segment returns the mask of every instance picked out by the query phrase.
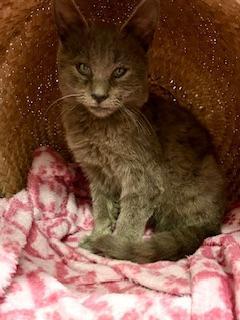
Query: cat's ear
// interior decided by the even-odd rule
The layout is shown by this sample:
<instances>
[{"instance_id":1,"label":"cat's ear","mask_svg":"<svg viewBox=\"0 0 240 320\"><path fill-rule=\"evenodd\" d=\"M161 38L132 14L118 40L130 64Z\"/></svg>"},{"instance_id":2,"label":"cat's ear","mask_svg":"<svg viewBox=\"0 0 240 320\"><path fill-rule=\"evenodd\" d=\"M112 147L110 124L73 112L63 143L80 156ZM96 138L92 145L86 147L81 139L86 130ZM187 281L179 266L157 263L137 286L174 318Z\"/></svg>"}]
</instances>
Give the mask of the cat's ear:
<instances>
[{"instance_id":1,"label":"cat's ear","mask_svg":"<svg viewBox=\"0 0 240 320\"><path fill-rule=\"evenodd\" d=\"M80 31L86 31L88 28L88 24L86 20L83 15L78 8L74 0L54 0L54 7L55 19L59 36L62 42L64 42L68 37L71 32Z\"/></svg>"},{"instance_id":2,"label":"cat's ear","mask_svg":"<svg viewBox=\"0 0 240 320\"><path fill-rule=\"evenodd\" d=\"M155 30L156 30L158 19L159 11L159 7L158 0L142 0L137 6L131 15L121 28L121 31L125 31L132 34L139 40L146 51L148 50L152 42Z\"/></svg>"}]
</instances>

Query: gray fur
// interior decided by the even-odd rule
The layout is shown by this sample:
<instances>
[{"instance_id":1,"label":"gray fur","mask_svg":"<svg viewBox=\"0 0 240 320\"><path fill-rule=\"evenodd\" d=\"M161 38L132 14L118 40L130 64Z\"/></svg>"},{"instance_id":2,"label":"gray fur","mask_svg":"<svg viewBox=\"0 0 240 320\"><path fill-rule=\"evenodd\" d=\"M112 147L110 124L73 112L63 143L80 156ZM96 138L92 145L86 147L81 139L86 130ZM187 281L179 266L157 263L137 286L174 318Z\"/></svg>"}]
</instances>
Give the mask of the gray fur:
<instances>
[{"instance_id":1,"label":"gray fur","mask_svg":"<svg viewBox=\"0 0 240 320\"><path fill-rule=\"evenodd\" d=\"M146 0L142 2L122 28L106 26L89 26L80 12L78 16L80 27L76 27L76 8L71 0L56 0L55 7L57 25L61 41L58 57L58 61L61 89L64 96L74 94L79 96L66 98L62 111L62 117L68 144L77 162L81 165L89 180L93 202L93 211L95 227L91 235L81 245L95 252L120 259L126 259L138 262L148 262L164 259L176 260L194 252L206 236L218 234L224 211L224 180L216 163L208 134L194 118L191 114L174 104L169 104L154 96L149 97L148 84L147 51L150 45L157 20L157 4L155 0ZM149 240L142 239L147 224L153 225L155 229L154 236ZM91 68L91 75L85 76L79 73L78 66L82 62ZM113 73L119 66L128 69L124 77L117 79L113 78ZM92 96L97 93L106 97L100 104Z\"/></svg>"}]
</instances>

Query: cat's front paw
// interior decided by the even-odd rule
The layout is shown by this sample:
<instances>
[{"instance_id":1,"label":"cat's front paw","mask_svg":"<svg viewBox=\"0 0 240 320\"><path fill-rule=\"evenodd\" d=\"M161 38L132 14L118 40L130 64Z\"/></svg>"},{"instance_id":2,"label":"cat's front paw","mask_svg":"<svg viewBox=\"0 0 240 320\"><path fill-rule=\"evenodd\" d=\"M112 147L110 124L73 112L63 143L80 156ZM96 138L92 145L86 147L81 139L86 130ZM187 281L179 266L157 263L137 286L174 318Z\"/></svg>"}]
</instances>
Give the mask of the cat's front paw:
<instances>
[{"instance_id":1,"label":"cat's front paw","mask_svg":"<svg viewBox=\"0 0 240 320\"><path fill-rule=\"evenodd\" d=\"M84 237L80 243L79 244L80 247L87 250L94 252L92 245L92 244L96 242L96 238L97 239L107 235L112 234L111 230L110 229L106 229L104 230L98 231L94 231L88 236Z\"/></svg>"},{"instance_id":2,"label":"cat's front paw","mask_svg":"<svg viewBox=\"0 0 240 320\"><path fill-rule=\"evenodd\" d=\"M83 238L83 239L79 244L80 247L89 251L91 251L91 243L93 239L94 238L90 235L91 236L87 236Z\"/></svg>"}]
</instances>

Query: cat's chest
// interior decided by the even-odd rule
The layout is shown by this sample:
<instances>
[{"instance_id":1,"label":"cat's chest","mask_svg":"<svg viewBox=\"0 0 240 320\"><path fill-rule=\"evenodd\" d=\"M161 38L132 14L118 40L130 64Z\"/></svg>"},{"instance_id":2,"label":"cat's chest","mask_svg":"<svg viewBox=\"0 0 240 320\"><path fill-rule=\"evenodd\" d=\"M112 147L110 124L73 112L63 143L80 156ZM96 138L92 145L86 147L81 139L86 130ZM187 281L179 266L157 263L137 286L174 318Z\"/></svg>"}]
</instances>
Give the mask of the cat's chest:
<instances>
[{"instance_id":1,"label":"cat's chest","mask_svg":"<svg viewBox=\"0 0 240 320\"><path fill-rule=\"evenodd\" d=\"M90 180L98 178L97 179L104 185L109 187L116 192L120 192L121 188L121 176L119 168L123 166L119 157L117 150L114 150L114 146L112 145L111 141L104 139L100 139L98 135L98 139L81 138L83 139L79 142L78 149L75 153L75 157L76 161L80 164Z\"/></svg>"},{"instance_id":2,"label":"cat's chest","mask_svg":"<svg viewBox=\"0 0 240 320\"><path fill-rule=\"evenodd\" d=\"M110 144L105 141L100 142L98 138L98 141L94 141L90 139L86 139L82 144L80 142L80 147L79 149L81 157L82 162L92 164L90 163L97 164L103 166L108 164L112 161L111 160L113 153L113 149Z\"/></svg>"},{"instance_id":3,"label":"cat's chest","mask_svg":"<svg viewBox=\"0 0 240 320\"><path fill-rule=\"evenodd\" d=\"M83 127L78 126L77 130L70 130L68 137L68 143L71 150L73 151L75 159L82 167L86 171L96 172L101 175L115 181L117 184L121 182L126 173L126 168L145 166L154 159L155 156L152 150L156 149L151 141L156 141L150 137L145 137L144 132L139 132L132 127L128 127L122 122L121 125L98 126L93 126Z\"/></svg>"},{"instance_id":4,"label":"cat's chest","mask_svg":"<svg viewBox=\"0 0 240 320\"><path fill-rule=\"evenodd\" d=\"M72 146L72 150L74 150L75 159L83 166L95 166L100 167L108 171L113 171L116 164L119 160L121 152L118 147L119 140L115 137L107 134L103 132L93 132L95 133L88 132L84 132L86 133L79 134L79 136L71 142Z\"/></svg>"}]
</instances>

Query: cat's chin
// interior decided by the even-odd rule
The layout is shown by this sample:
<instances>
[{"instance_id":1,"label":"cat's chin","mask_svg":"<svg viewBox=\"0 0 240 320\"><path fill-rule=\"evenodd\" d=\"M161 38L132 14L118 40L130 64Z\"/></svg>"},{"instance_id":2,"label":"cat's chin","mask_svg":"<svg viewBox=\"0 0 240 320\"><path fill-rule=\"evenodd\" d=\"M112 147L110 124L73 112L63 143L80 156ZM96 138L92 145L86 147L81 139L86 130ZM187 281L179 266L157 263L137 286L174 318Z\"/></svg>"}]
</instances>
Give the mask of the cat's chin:
<instances>
[{"instance_id":1,"label":"cat's chin","mask_svg":"<svg viewBox=\"0 0 240 320\"><path fill-rule=\"evenodd\" d=\"M88 111L96 117L101 118L105 118L111 115L115 112L116 112L117 109L111 108L94 107L90 107L89 106Z\"/></svg>"}]
</instances>

